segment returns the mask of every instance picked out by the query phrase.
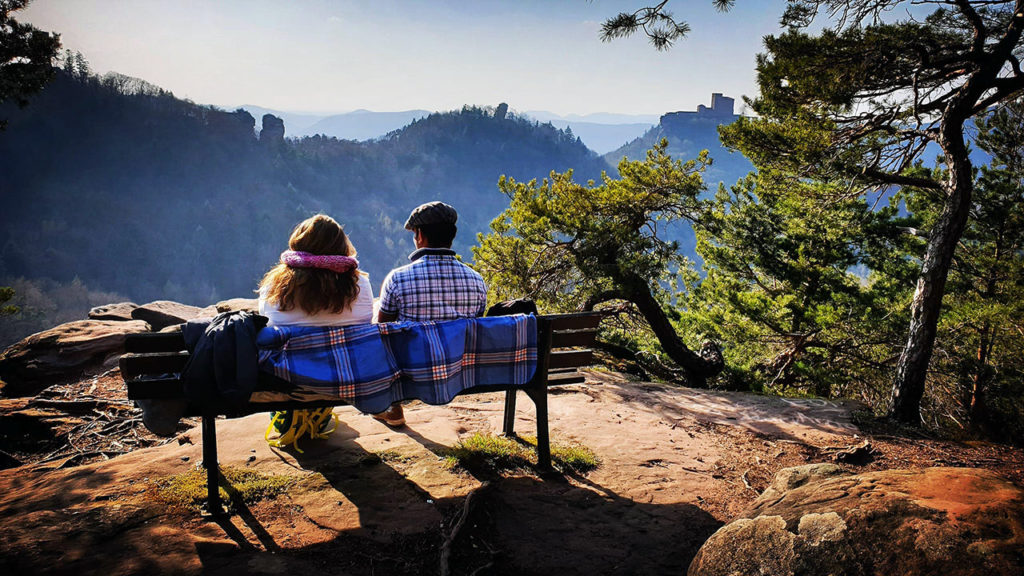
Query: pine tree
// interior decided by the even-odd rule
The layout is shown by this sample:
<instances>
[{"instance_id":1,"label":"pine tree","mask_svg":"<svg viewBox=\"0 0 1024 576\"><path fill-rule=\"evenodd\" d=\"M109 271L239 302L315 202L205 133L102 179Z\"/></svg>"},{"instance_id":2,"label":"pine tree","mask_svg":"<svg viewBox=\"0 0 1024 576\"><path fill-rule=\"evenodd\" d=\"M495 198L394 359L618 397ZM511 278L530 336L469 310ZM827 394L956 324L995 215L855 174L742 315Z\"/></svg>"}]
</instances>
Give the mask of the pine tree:
<instances>
[{"instance_id":1,"label":"pine tree","mask_svg":"<svg viewBox=\"0 0 1024 576\"><path fill-rule=\"evenodd\" d=\"M938 8L924 19L879 24L878 12L899 2L793 2L783 20L794 26L806 26L823 7L843 17L835 27L814 36L794 29L765 41L767 53L758 57L760 96L750 104L760 118L742 121L722 131L728 142L759 160L821 180L846 177L851 190L865 191L910 186L930 191L942 200L941 210L926 234L927 241L910 306L909 328L893 380L890 417L910 424L920 423L920 408L950 267L973 205L974 183L966 131L969 120L1024 90L1024 76L1018 64L1022 55L1021 35L1024 30L1024 0L1012 2L935 2ZM943 178L911 172L930 142L942 150Z\"/></svg>"},{"instance_id":2,"label":"pine tree","mask_svg":"<svg viewBox=\"0 0 1024 576\"><path fill-rule=\"evenodd\" d=\"M698 248L707 276L689 293L683 319L694 330L715 335L722 342L730 372L750 387L788 393L798 390L820 396L848 395L878 401L878 383L884 378L886 358L892 357L895 323L891 321L892 284L862 274L870 263L889 258L895 247L891 241L875 234L897 215L893 207L875 210L860 199L848 197L836 184L809 182L764 170L728 189L722 188L696 226Z\"/></svg>"},{"instance_id":3,"label":"pine tree","mask_svg":"<svg viewBox=\"0 0 1024 576\"><path fill-rule=\"evenodd\" d=\"M27 98L40 90L54 76L53 61L60 47L59 35L41 31L30 25L19 23L12 17L12 13L22 9L28 4L28 0L0 0L0 104L11 100L21 106L27 105ZM6 126L6 120L0 120L0 131Z\"/></svg>"},{"instance_id":4,"label":"pine tree","mask_svg":"<svg viewBox=\"0 0 1024 576\"><path fill-rule=\"evenodd\" d=\"M666 355L683 369L687 381L694 386L706 386L706 380L723 369L718 347L708 342L699 353L692 351L679 335L673 323L669 294L663 285L686 263L679 252L677 243L663 239L664 228L677 220L693 220L701 210L699 195L704 187L701 174L708 161L706 154L685 163L670 158L665 151L668 142L662 141L641 161L623 161L619 166L620 180L605 176L600 184L579 185L572 180L572 172L552 175L539 184L535 181L524 183L503 177L498 186L510 199L510 207L491 223L491 233L479 238L480 246L474 249L474 265L496 292L491 296L497 299L528 296L550 309L591 309L604 302L623 301L635 307L657 339Z\"/></svg>"}]
</instances>

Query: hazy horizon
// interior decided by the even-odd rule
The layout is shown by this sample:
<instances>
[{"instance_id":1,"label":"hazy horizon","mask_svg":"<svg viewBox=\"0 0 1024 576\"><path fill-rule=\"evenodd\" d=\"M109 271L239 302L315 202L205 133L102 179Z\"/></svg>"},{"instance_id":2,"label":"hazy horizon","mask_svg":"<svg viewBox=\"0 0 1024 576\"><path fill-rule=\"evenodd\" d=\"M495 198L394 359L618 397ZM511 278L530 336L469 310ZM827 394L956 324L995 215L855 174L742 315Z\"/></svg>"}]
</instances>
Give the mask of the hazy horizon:
<instances>
[{"instance_id":1,"label":"hazy horizon","mask_svg":"<svg viewBox=\"0 0 1024 576\"><path fill-rule=\"evenodd\" d=\"M404 0L384 0L368 5L359 2L316 0L292 6L265 0L206 3L197 0L112 2L105 0L35 0L16 17L42 29L60 33L65 49L82 52L96 73L117 72L146 80L194 102L228 108L249 105L299 114L332 115L361 109L384 112L422 109L442 111L457 109L466 104L495 105L504 101L517 111L549 111L560 116L598 114L658 115L708 104L712 92L721 92L738 100L756 94L755 54L762 49L762 36L780 31L777 21L785 3L781 0L740 2L729 13L716 12L710 0L675 5L676 14L690 24L693 31L670 51L658 52L640 37L604 43L599 40L600 23L619 12L636 10L643 2L633 0L560 2L483 0L468 4L451 0L427 3Z\"/></svg>"}]
</instances>

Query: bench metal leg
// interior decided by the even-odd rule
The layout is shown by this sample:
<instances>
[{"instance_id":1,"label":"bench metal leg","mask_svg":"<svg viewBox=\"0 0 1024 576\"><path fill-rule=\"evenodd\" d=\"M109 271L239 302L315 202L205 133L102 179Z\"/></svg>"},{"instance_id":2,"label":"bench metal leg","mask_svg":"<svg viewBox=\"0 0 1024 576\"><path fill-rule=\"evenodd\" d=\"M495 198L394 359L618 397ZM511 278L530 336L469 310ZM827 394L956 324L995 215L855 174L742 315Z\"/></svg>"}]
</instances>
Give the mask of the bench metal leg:
<instances>
[{"instance_id":1,"label":"bench metal leg","mask_svg":"<svg viewBox=\"0 0 1024 576\"><path fill-rule=\"evenodd\" d=\"M504 413L503 435L510 437L514 435L514 429L516 402L516 390L506 390L506 395Z\"/></svg>"},{"instance_id":2,"label":"bench metal leg","mask_svg":"<svg viewBox=\"0 0 1024 576\"><path fill-rule=\"evenodd\" d=\"M548 471L552 470L551 461L548 422L547 391L545 386L541 387L526 389L527 394L535 404L536 411L537 435L538 469L541 471Z\"/></svg>"},{"instance_id":3,"label":"bench metal leg","mask_svg":"<svg viewBox=\"0 0 1024 576\"><path fill-rule=\"evenodd\" d=\"M207 513L214 516L219 516L224 514L218 489L219 472L216 437L216 416L212 414L203 414L202 420L203 465L207 472Z\"/></svg>"}]
</instances>

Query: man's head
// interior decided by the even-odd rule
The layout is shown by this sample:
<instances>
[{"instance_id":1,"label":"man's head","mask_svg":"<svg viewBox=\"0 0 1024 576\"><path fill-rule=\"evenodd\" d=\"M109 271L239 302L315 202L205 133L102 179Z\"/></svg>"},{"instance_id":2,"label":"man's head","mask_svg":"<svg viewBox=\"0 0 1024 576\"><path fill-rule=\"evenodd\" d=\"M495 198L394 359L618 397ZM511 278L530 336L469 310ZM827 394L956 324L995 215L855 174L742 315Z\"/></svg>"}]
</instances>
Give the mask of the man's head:
<instances>
[{"instance_id":1,"label":"man's head","mask_svg":"<svg viewBox=\"0 0 1024 576\"><path fill-rule=\"evenodd\" d=\"M455 209L451 206L442 202L436 201L423 204L414 209L405 223L405 228L416 233L416 247L445 248L450 248L457 231L456 223L458 215Z\"/></svg>"}]
</instances>

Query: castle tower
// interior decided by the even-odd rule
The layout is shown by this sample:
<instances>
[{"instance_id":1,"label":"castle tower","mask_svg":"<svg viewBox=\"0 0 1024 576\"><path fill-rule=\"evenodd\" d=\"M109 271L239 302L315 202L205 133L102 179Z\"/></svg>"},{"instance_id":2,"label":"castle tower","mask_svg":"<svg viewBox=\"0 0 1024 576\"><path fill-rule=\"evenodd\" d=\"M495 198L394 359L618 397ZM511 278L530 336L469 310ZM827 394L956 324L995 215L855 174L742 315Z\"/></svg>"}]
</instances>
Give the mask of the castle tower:
<instances>
[{"instance_id":1,"label":"castle tower","mask_svg":"<svg viewBox=\"0 0 1024 576\"><path fill-rule=\"evenodd\" d=\"M726 115L730 116L734 115L734 108L735 100L732 98L723 96L721 93L712 93L712 99L711 112L716 115Z\"/></svg>"}]
</instances>

